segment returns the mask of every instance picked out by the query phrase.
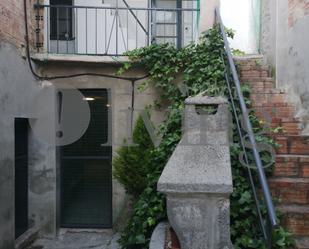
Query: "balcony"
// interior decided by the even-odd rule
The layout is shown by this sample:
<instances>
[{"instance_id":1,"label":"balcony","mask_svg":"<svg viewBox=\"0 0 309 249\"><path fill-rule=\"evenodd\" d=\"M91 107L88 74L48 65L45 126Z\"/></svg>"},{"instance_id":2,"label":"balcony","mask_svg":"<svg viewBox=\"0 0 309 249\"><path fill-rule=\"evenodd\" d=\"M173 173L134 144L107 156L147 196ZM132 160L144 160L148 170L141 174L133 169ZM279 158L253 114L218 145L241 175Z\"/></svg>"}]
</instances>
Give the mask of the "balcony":
<instances>
[{"instance_id":1,"label":"balcony","mask_svg":"<svg viewBox=\"0 0 309 249\"><path fill-rule=\"evenodd\" d=\"M118 56L122 55L127 51L149 45L153 43L169 43L179 47L184 46L197 39L199 34L199 10L197 5L197 1L185 0L153 0L150 6L144 1L133 0L129 3L125 0L120 1L96 0L91 1L81 0L75 0L73 5L73 0L50 0L49 4L36 4L35 7L37 12L36 19L37 32L36 39L36 45L38 52L42 51L53 54L105 55L114 56Z\"/></svg>"}]
</instances>

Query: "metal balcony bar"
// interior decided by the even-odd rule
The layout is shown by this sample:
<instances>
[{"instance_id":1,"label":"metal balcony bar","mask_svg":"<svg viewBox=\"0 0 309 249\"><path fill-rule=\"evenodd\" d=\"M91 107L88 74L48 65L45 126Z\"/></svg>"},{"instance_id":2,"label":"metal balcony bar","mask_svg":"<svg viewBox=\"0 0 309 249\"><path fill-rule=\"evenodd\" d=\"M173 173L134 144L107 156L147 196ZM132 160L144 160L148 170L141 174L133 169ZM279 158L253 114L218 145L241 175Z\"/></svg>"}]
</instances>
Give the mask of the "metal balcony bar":
<instances>
[{"instance_id":1,"label":"metal balcony bar","mask_svg":"<svg viewBox=\"0 0 309 249\"><path fill-rule=\"evenodd\" d=\"M150 8L132 7L128 7L130 8L124 7L114 7L110 6L110 7L101 6L95 7L97 6L92 6L68 5L57 5L39 4L34 4L34 8L38 9L37 8L56 7L70 8L77 9L97 9L116 10L131 10L136 11L140 10L149 11L169 11L173 12L182 11L180 12L189 11L200 11L199 9L195 8L154 8L148 7Z\"/></svg>"},{"instance_id":2,"label":"metal balcony bar","mask_svg":"<svg viewBox=\"0 0 309 249\"><path fill-rule=\"evenodd\" d=\"M149 33L137 17L134 12L131 8L126 1L127 0L123 0L123 2L126 6L127 8L135 19L136 21L146 34L149 35Z\"/></svg>"},{"instance_id":3,"label":"metal balcony bar","mask_svg":"<svg viewBox=\"0 0 309 249\"><path fill-rule=\"evenodd\" d=\"M38 28L39 32L44 32L44 44L42 41L42 35L37 35L37 43L42 45L48 53L67 54L100 55L108 55L119 56L130 50L146 46L152 43L170 43L178 47L186 45L198 37L198 28L195 19L199 10L192 8L142 8L126 6L127 7L100 6L96 7L92 6L60 5L35 4L38 13L44 10L44 14L43 18L36 18L38 27L45 27L43 30Z\"/></svg>"}]
</instances>

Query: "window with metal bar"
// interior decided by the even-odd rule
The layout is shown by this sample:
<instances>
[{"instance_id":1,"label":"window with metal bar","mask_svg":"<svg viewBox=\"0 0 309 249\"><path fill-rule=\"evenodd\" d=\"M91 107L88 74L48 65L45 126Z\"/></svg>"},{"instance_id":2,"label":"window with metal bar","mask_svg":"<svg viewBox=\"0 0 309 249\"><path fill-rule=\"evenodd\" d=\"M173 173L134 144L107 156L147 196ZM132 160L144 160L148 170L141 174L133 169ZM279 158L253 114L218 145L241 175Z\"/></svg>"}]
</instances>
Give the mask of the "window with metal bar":
<instances>
[{"instance_id":1,"label":"window with metal bar","mask_svg":"<svg viewBox=\"0 0 309 249\"><path fill-rule=\"evenodd\" d=\"M162 9L152 14L152 41L158 43L169 43L175 45L179 48L188 44L195 39L196 34L195 33L197 28L196 21L198 17L195 11L184 11L183 9L195 8L198 6L196 1L192 0L152 0L152 7Z\"/></svg>"},{"instance_id":2,"label":"window with metal bar","mask_svg":"<svg viewBox=\"0 0 309 249\"><path fill-rule=\"evenodd\" d=\"M73 32L73 13L72 8L64 6L72 6L73 4L73 0L50 0L50 39L53 40L70 40L74 39Z\"/></svg>"}]
</instances>

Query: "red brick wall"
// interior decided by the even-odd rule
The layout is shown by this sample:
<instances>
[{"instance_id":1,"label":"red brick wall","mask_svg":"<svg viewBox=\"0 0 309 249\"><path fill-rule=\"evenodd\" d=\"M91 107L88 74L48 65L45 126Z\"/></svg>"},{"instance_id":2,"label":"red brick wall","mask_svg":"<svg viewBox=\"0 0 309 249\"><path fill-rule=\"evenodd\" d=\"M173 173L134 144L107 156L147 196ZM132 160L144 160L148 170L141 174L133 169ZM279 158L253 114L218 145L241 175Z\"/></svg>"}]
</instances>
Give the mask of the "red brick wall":
<instances>
[{"instance_id":1,"label":"red brick wall","mask_svg":"<svg viewBox=\"0 0 309 249\"><path fill-rule=\"evenodd\" d=\"M9 43L13 45L19 49L25 45L25 39L24 10L24 0L0 0L0 41L4 41ZM31 48L33 47L35 34L34 30L35 20L35 15L34 11L33 4L35 0L27 0L28 16L29 35L31 44Z\"/></svg>"},{"instance_id":2,"label":"red brick wall","mask_svg":"<svg viewBox=\"0 0 309 249\"><path fill-rule=\"evenodd\" d=\"M20 45L24 43L24 35L23 14L23 4L22 6L23 1L21 0L1 0L0 3L0 39L3 40L7 41L16 46L16 47L20 47Z\"/></svg>"}]
</instances>

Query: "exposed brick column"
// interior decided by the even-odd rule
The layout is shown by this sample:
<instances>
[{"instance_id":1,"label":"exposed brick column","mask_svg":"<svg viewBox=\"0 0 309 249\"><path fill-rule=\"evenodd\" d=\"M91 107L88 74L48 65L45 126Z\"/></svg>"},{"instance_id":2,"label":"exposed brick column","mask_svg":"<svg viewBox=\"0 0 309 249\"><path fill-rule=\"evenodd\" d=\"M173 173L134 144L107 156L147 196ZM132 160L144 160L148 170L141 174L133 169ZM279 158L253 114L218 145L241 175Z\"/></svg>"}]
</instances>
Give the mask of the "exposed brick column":
<instances>
[{"instance_id":1,"label":"exposed brick column","mask_svg":"<svg viewBox=\"0 0 309 249\"><path fill-rule=\"evenodd\" d=\"M25 46L25 33L24 10L24 4L23 0L0 0L0 41L9 43L15 46L16 48L21 49ZM35 43L35 24L36 26L35 17L35 11L33 5L36 0L27 0L28 16L29 37L30 41L30 46L33 50Z\"/></svg>"}]
</instances>

